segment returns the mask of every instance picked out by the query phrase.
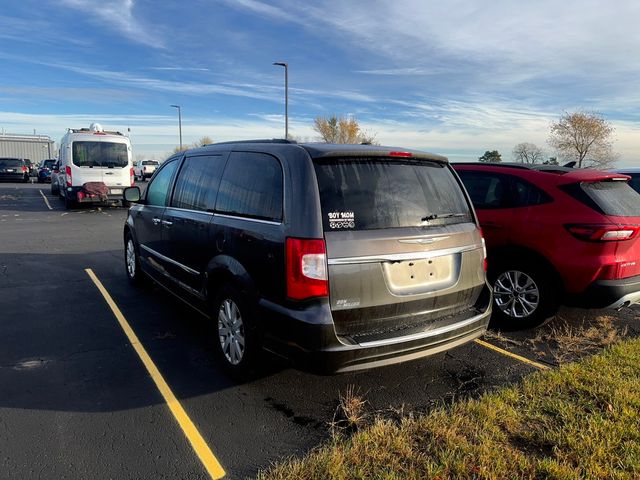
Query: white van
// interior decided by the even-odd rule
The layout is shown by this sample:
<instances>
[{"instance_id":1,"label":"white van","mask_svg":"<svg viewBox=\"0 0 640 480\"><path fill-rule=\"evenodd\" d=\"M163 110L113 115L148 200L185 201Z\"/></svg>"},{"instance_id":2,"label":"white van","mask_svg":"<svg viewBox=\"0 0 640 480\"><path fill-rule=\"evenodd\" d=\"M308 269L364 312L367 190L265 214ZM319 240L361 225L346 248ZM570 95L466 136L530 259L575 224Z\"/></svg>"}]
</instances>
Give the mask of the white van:
<instances>
[{"instance_id":1,"label":"white van","mask_svg":"<svg viewBox=\"0 0 640 480\"><path fill-rule=\"evenodd\" d=\"M92 203L99 204L122 203L122 189L134 185L134 172L132 166L131 140L120 132L106 131L98 123L93 123L89 128L69 129L62 139L60 145L58 172L52 182L51 191L64 199L66 208L72 208L78 204Z\"/></svg>"}]
</instances>

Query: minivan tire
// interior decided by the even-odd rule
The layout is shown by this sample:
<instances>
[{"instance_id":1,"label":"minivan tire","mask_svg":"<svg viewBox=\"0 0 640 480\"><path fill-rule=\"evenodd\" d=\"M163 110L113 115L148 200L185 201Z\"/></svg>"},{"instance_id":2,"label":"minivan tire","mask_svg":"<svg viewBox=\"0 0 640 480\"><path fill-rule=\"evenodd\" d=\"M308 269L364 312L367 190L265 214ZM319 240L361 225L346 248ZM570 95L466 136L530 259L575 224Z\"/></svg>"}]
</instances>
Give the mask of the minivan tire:
<instances>
[{"instance_id":1,"label":"minivan tire","mask_svg":"<svg viewBox=\"0 0 640 480\"><path fill-rule=\"evenodd\" d=\"M52 181L50 189L51 189L51 195L58 195L58 197L60 193L59 190L59 186L55 183Z\"/></svg>"},{"instance_id":2,"label":"minivan tire","mask_svg":"<svg viewBox=\"0 0 640 480\"><path fill-rule=\"evenodd\" d=\"M145 283L146 278L144 273L141 271L139 257L135 242L130 232L127 232L125 236L124 249L124 262L127 278L132 285L140 286Z\"/></svg>"},{"instance_id":3,"label":"minivan tire","mask_svg":"<svg viewBox=\"0 0 640 480\"><path fill-rule=\"evenodd\" d=\"M232 286L223 286L212 303L211 317L213 321L216 337L214 341L216 353L225 368L232 376L245 377L251 373L257 364L256 360L261 350L261 344L257 326L255 311L250 302L239 290Z\"/></svg>"},{"instance_id":4,"label":"minivan tire","mask_svg":"<svg viewBox=\"0 0 640 480\"><path fill-rule=\"evenodd\" d=\"M559 288L551 272L547 269L530 261L518 259L512 257L500 262L489 269L489 277L494 293L494 303L490 326L507 331L522 330L536 327L542 324L555 315L559 307L558 292ZM536 306L529 313L532 305Z\"/></svg>"}]
</instances>

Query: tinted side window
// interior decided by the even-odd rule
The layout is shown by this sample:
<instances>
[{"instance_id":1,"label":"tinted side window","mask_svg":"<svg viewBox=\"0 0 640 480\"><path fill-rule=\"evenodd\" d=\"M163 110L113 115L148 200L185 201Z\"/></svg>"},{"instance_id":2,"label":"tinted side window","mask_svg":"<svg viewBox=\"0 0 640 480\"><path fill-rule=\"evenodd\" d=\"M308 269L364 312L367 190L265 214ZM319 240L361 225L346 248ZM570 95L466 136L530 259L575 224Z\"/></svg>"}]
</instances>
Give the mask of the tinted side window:
<instances>
[{"instance_id":1,"label":"tinted side window","mask_svg":"<svg viewBox=\"0 0 640 480\"><path fill-rule=\"evenodd\" d=\"M146 197L146 204L149 205L165 206L167 197L168 197L171 180L178 164L176 159L165 164L161 170L156 175L148 187Z\"/></svg>"},{"instance_id":2,"label":"tinted side window","mask_svg":"<svg viewBox=\"0 0 640 480\"><path fill-rule=\"evenodd\" d=\"M545 192L528 182L520 178L512 177L513 193L513 205L511 206L517 207L532 206L552 202L553 198Z\"/></svg>"},{"instance_id":3,"label":"tinted side window","mask_svg":"<svg viewBox=\"0 0 640 480\"><path fill-rule=\"evenodd\" d=\"M507 178L503 175L490 172L483 172L464 170L457 172L464 184L471 198L472 202L477 209L484 209L507 208L507 203L508 183Z\"/></svg>"},{"instance_id":4,"label":"tinted side window","mask_svg":"<svg viewBox=\"0 0 640 480\"><path fill-rule=\"evenodd\" d=\"M282 169L278 160L273 156L260 153L237 152L231 153L221 181L216 206L217 212L268 220L277 221L282 220L283 182Z\"/></svg>"},{"instance_id":5,"label":"tinted side window","mask_svg":"<svg viewBox=\"0 0 640 480\"><path fill-rule=\"evenodd\" d=\"M204 156L187 157L180 168L171 204L172 207L196 210L210 210L214 208L217 191L224 165L223 157L220 155Z\"/></svg>"}]
</instances>

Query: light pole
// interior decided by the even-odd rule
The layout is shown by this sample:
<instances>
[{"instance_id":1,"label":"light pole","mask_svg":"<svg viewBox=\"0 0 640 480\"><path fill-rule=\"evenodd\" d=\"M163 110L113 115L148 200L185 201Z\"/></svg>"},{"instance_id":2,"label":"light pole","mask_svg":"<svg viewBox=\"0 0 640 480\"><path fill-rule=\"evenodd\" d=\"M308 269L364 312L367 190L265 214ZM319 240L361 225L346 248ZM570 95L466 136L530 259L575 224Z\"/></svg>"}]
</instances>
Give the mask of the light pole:
<instances>
[{"instance_id":1,"label":"light pole","mask_svg":"<svg viewBox=\"0 0 640 480\"><path fill-rule=\"evenodd\" d=\"M180 145L180 149L181 151L183 146L182 139L182 135L181 116L181 106L177 105L170 105L171 107L176 108L177 108L178 112L179 120L179 131Z\"/></svg>"},{"instance_id":2,"label":"light pole","mask_svg":"<svg viewBox=\"0 0 640 480\"><path fill-rule=\"evenodd\" d=\"M274 62L273 65L280 66L284 67L285 77L285 140L288 140L288 63L284 62Z\"/></svg>"}]
</instances>

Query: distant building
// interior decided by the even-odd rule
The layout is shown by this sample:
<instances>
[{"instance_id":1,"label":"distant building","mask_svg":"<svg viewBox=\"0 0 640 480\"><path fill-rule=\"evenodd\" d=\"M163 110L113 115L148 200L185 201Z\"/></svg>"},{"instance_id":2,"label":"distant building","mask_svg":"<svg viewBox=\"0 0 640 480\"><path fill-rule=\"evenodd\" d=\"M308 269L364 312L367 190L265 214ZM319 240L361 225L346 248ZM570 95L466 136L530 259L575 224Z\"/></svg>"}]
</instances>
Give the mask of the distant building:
<instances>
[{"instance_id":1,"label":"distant building","mask_svg":"<svg viewBox=\"0 0 640 480\"><path fill-rule=\"evenodd\" d=\"M55 143L49 136L41 135L5 134L0 133L0 157L24 158L29 159L34 163L38 163L45 159L56 158Z\"/></svg>"}]
</instances>

